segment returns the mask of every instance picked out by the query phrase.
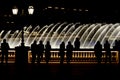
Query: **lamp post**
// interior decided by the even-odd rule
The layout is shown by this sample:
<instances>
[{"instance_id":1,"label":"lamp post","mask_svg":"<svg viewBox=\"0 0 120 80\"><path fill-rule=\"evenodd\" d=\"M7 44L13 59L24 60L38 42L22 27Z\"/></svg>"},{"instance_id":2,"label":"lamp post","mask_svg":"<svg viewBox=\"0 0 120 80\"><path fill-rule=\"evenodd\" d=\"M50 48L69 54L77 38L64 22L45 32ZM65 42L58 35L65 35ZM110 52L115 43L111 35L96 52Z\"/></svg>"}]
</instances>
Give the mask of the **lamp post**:
<instances>
[{"instance_id":1,"label":"lamp post","mask_svg":"<svg viewBox=\"0 0 120 80\"><path fill-rule=\"evenodd\" d=\"M34 11L34 7L33 6L29 6L28 9L28 13L29 15L33 15ZM18 9L15 5L12 10L13 15L18 15ZM24 26L22 29L22 35L21 46L24 46ZM23 9L22 12L20 15L21 18L24 14L23 10L24 11Z\"/></svg>"},{"instance_id":2,"label":"lamp post","mask_svg":"<svg viewBox=\"0 0 120 80\"><path fill-rule=\"evenodd\" d=\"M28 63L28 53L29 47L25 46L24 43L24 27L22 27L22 34L21 39L22 37L21 42L21 46L15 47L16 53L15 57L15 61L17 64L21 64L19 65L26 63L24 64ZM12 10L13 15L17 16L17 15L21 17L25 17L24 14L25 16L24 11L22 8L22 13L18 15L18 8L16 7L15 6ZM28 14L31 15L32 15L34 11L34 7L33 6L29 6L28 9ZM20 23L23 24L25 23L22 23L23 21Z\"/></svg>"}]
</instances>

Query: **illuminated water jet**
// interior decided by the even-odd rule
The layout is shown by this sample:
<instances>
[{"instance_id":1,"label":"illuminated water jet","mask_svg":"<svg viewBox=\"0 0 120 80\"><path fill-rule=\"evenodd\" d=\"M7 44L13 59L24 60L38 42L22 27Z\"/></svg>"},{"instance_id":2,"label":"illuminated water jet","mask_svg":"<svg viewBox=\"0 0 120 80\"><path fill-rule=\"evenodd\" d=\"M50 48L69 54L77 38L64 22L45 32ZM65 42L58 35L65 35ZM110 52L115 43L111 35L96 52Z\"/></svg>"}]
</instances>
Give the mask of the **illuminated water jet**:
<instances>
[{"instance_id":1,"label":"illuminated water jet","mask_svg":"<svg viewBox=\"0 0 120 80\"><path fill-rule=\"evenodd\" d=\"M87 24L73 23L69 23L65 22L63 23L57 22L59 23L53 23L49 25L42 26L40 27L39 25L35 27L30 26L26 27L24 27L24 31L25 45L28 46L29 46L36 40L38 44L41 39L44 43L44 44L48 41L50 41L52 48L59 48L59 45L63 40L67 46L68 41L72 41L71 42L73 45L75 40L78 36L79 40L80 38L81 44L80 48L93 48L96 42L99 41L100 41L103 46L106 39L107 40L111 43L111 49L114 45L115 40L119 40L120 38L120 25L119 23L113 24L98 23L92 24ZM14 31L10 30L6 32L5 30L1 30L0 33L0 41L1 43L3 39L7 39L8 43L9 43L11 48L15 48L15 47L20 45L21 39L21 30L17 30L13 32Z\"/></svg>"}]
</instances>

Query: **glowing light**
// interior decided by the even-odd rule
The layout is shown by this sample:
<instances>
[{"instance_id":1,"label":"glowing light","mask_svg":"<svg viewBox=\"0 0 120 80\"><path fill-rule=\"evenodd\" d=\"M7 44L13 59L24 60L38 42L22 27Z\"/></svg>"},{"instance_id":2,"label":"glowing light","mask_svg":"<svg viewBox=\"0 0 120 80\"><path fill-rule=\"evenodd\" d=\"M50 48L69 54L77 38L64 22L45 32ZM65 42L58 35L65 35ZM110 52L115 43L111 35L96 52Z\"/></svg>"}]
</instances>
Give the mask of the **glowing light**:
<instances>
[{"instance_id":1,"label":"glowing light","mask_svg":"<svg viewBox=\"0 0 120 80\"><path fill-rule=\"evenodd\" d=\"M61 10L62 10L66 9L62 7Z\"/></svg>"},{"instance_id":2,"label":"glowing light","mask_svg":"<svg viewBox=\"0 0 120 80\"><path fill-rule=\"evenodd\" d=\"M5 17L7 17L6 13L4 16Z\"/></svg>"},{"instance_id":3,"label":"glowing light","mask_svg":"<svg viewBox=\"0 0 120 80\"><path fill-rule=\"evenodd\" d=\"M32 15L34 12L34 7L33 6L29 6L28 9L29 14Z\"/></svg>"},{"instance_id":4,"label":"glowing light","mask_svg":"<svg viewBox=\"0 0 120 80\"><path fill-rule=\"evenodd\" d=\"M79 11L82 11L82 9L79 9Z\"/></svg>"},{"instance_id":5,"label":"glowing light","mask_svg":"<svg viewBox=\"0 0 120 80\"><path fill-rule=\"evenodd\" d=\"M53 7L52 6L48 6L49 9Z\"/></svg>"},{"instance_id":6,"label":"glowing light","mask_svg":"<svg viewBox=\"0 0 120 80\"><path fill-rule=\"evenodd\" d=\"M13 23L15 22L10 22Z\"/></svg>"},{"instance_id":7,"label":"glowing light","mask_svg":"<svg viewBox=\"0 0 120 80\"><path fill-rule=\"evenodd\" d=\"M47 10L47 8L44 9Z\"/></svg>"},{"instance_id":8,"label":"glowing light","mask_svg":"<svg viewBox=\"0 0 120 80\"><path fill-rule=\"evenodd\" d=\"M13 15L17 15L18 13L18 9L15 5L14 8L12 10Z\"/></svg>"},{"instance_id":9,"label":"glowing light","mask_svg":"<svg viewBox=\"0 0 120 80\"><path fill-rule=\"evenodd\" d=\"M88 10L89 9L84 10L87 12Z\"/></svg>"},{"instance_id":10,"label":"glowing light","mask_svg":"<svg viewBox=\"0 0 120 80\"><path fill-rule=\"evenodd\" d=\"M73 11L77 11L77 9L73 9Z\"/></svg>"},{"instance_id":11,"label":"glowing light","mask_svg":"<svg viewBox=\"0 0 120 80\"><path fill-rule=\"evenodd\" d=\"M54 7L54 9L59 9L59 7Z\"/></svg>"},{"instance_id":12,"label":"glowing light","mask_svg":"<svg viewBox=\"0 0 120 80\"><path fill-rule=\"evenodd\" d=\"M9 21L5 22L8 23L9 23Z\"/></svg>"}]
</instances>

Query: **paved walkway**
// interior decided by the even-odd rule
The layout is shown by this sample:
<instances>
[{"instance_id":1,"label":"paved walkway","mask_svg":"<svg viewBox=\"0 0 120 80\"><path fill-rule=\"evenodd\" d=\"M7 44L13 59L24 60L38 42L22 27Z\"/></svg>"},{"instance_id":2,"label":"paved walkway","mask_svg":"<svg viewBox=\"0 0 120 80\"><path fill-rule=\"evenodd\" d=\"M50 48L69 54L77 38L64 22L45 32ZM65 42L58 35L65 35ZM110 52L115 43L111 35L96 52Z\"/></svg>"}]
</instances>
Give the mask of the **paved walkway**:
<instances>
[{"instance_id":1,"label":"paved walkway","mask_svg":"<svg viewBox=\"0 0 120 80\"><path fill-rule=\"evenodd\" d=\"M87 79L86 80L90 79L94 80L111 79L115 80L115 79L119 78L120 66L116 64L105 64L107 65L103 64L100 65L96 64L66 64L62 65L58 64L39 64L41 65L34 64L36 65L29 64L25 66L21 65L16 66L15 64L7 64L9 65L4 64L0 64L0 80L23 80L27 79L28 80L28 79L37 80L50 80L48 79L53 80L83 80Z\"/></svg>"}]
</instances>

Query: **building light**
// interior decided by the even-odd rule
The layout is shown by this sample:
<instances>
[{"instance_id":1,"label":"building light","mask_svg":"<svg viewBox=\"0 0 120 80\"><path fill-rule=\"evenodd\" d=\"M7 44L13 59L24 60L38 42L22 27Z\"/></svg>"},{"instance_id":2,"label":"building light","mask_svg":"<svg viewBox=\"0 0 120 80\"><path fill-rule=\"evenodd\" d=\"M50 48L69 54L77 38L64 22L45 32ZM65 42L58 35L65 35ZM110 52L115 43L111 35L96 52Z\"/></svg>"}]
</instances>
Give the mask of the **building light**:
<instances>
[{"instance_id":1,"label":"building light","mask_svg":"<svg viewBox=\"0 0 120 80\"><path fill-rule=\"evenodd\" d=\"M89 9L84 10L87 12L88 10Z\"/></svg>"},{"instance_id":2,"label":"building light","mask_svg":"<svg viewBox=\"0 0 120 80\"><path fill-rule=\"evenodd\" d=\"M52 8L52 6L48 6L48 8Z\"/></svg>"},{"instance_id":3,"label":"building light","mask_svg":"<svg viewBox=\"0 0 120 80\"><path fill-rule=\"evenodd\" d=\"M54 9L59 9L59 7L54 7Z\"/></svg>"},{"instance_id":4,"label":"building light","mask_svg":"<svg viewBox=\"0 0 120 80\"><path fill-rule=\"evenodd\" d=\"M79 9L79 11L82 11L82 9Z\"/></svg>"},{"instance_id":5,"label":"building light","mask_svg":"<svg viewBox=\"0 0 120 80\"><path fill-rule=\"evenodd\" d=\"M10 23L15 23L13 21Z\"/></svg>"},{"instance_id":6,"label":"building light","mask_svg":"<svg viewBox=\"0 0 120 80\"><path fill-rule=\"evenodd\" d=\"M61 10L62 10L66 9L62 7Z\"/></svg>"},{"instance_id":7,"label":"building light","mask_svg":"<svg viewBox=\"0 0 120 80\"><path fill-rule=\"evenodd\" d=\"M48 8L45 8L46 11Z\"/></svg>"},{"instance_id":8,"label":"building light","mask_svg":"<svg viewBox=\"0 0 120 80\"><path fill-rule=\"evenodd\" d=\"M5 22L8 23L9 23L9 21Z\"/></svg>"},{"instance_id":9,"label":"building light","mask_svg":"<svg viewBox=\"0 0 120 80\"><path fill-rule=\"evenodd\" d=\"M77 11L77 9L73 9L73 11Z\"/></svg>"}]
</instances>

